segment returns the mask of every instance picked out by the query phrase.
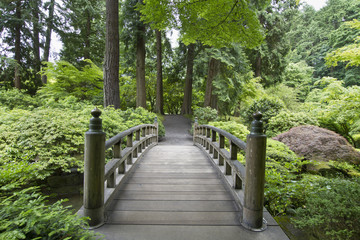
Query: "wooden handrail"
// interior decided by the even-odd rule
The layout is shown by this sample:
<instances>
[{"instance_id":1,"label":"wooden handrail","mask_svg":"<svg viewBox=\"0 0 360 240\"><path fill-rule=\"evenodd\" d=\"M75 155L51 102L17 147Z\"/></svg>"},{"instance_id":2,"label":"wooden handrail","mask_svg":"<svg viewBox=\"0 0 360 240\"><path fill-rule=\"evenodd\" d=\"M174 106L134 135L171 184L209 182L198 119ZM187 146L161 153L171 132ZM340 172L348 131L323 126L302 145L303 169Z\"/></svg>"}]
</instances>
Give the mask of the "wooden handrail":
<instances>
[{"instance_id":1,"label":"wooden handrail","mask_svg":"<svg viewBox=\"0 0 360 240\"><path fill-rule=\"evenodd\" d=\"M237 191L237 195L243 196L235 198L237 199L242 207L244 203L243 192L245 180L245 176L246 174L244 165L237 161L237 153L238 149L246 150L246 143L227 132L221 129L208 125L194 125L194 141L195 145L205 149L208 154L214 162L221 170L224 175L230 177L225 177L230 187L241 191L242 192ZM225 139L228 139L230 144L229 152L225 147ZM209 131L211 134L209 135Z\"/></svg>"},{"instance_id":2,"label":"wooden handrail","mask_svg":"<svg viewBox=\"0 0 360 240\"><path fill-rule=\"evenodd\" d=\"M144 153L158 143L158 124L156 118L154 124L144 124L133 127L120 133L106 141L105 140L105 134L102 130L102 123L100 118L101 111L96 108L91 113L93 116L90 121L90 126L89 131L85 133L85 153L84 160L85 164L84 171L84 198L83 215L90 218L89 224L92 229L101 226L104 222L104 217L105 210L111 202L120 186L127 178L129 174L133 169L134 163L141 158ZM113 158L105 166L105 150L113 147ZM123 143L126 147L122 148Z\"/></svg>"},{"instance_id":3,"label":"wooden handrail","mask_svg":"<svg viewBox=\"0 0 360 240\"><path fill-rule=\"evenodd\" d=\"M231 134L221 129L207 125L199 125L195 119L193 142L199 147L209 156L222 174L232 193L237 203L242 211L242 226L253 231L262 231L266 229L267 225L263 217L264 188L265 174L266 135L263 134L262 113L255 113L250 133L247 137L247 143L237 138ZM237 154L239 150L244 150L246 159L246 169L237 159ZM225 139L228 139L229 145L229 149L225 149Z\"/></svg>"}]
</instances>

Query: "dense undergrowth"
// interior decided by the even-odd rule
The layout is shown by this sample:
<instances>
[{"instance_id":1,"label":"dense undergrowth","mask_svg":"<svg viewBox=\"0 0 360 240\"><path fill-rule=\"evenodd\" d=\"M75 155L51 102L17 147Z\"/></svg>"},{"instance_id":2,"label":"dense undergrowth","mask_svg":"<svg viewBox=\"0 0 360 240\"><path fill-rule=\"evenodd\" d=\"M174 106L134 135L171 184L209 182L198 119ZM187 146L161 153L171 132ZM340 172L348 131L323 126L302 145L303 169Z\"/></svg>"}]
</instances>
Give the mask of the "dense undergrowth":
<instances>
[{"instance_id":1,"label":"dense undergrowth","mask_svg":"<svg viewBox=\"0 0 360 240\"><path fill-rule=\"evenodd\" d=\"M86 221L72 214L70 210L57 203L50 205L45 204L45 198L39 193L39 189L32 187L43 183L46 178L52 175L83 171L84 134L89 128L90 112L95 106L86 101L79 101L75 96L68 96L63 99L38 96L32 97L17 90L0 90L0 143L0 239L32 239L38 237L49 236L45 239L89 239L90 234L81 230L81 226L86 226ZM140 108L123 111L109 107L105 109L99 106L102 112L103 128L107 139L133 126L146 123L153 123L157 115ZM160 121L159 135L164 135L164 127Z\"/></svg>"}]
</instances>

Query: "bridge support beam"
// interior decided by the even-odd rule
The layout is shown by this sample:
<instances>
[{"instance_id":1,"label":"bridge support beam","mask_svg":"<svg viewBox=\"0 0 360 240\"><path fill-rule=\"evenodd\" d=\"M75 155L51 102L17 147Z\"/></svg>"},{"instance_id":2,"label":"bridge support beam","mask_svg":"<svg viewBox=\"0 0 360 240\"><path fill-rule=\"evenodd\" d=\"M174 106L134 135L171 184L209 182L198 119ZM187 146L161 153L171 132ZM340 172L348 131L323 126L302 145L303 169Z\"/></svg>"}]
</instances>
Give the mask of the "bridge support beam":
<instances>
[{"instance_id":1,"label":"bridge support beam","mask_svg":"<svg viewBox=\"0 0 360 240\"><path fill-rule=\"evenodd\" d=\"M89 131L85 133L84 171L84 216L90 218L89 222L90 228L95 228L101 226L104 222L104 181L105 159L105 134L102 130L102 121L100 118L101 112L99 109L95 108L91 113L93 117L90 121Z\"/></svg>"},{"instance_id":2,"label":"bridge support beam","mask_svg":"<svg viewBox=\"0 0 360 240\"><path fill-rule=\"evenodd\" d=\"M265 167L266 145L266 136L263 132L263 125L261 120L262 114L258 112L253 115L254 119L251 126L251 133L247 136L246 159L246 173L245 182L244 203L242 224L244 227L253 231L262 231L266 229L266 223L263 219L264 190L265 176Z\"/></svg>"}]
</instances>

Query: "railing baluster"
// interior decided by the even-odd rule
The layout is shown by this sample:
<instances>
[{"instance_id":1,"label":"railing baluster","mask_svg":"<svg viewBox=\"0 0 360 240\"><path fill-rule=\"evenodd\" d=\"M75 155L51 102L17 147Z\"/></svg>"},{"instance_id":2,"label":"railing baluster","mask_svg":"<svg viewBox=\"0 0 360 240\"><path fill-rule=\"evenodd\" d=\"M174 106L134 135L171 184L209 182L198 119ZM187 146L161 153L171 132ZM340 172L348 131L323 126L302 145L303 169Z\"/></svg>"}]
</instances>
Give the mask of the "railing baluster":
<instances>
[{"instance_id":1,"label":"railing baluster","mask_svg":"<svg viewBox=\"0 0 360 240\"><path fill-rule=\"evenodd\" d=\"M114 145L113 150L114 154L114 158L116 158L121 159L122 157L122 152L121 147L122 139L120 139L119 142ZM118 167L118 173L120 174L124 174L125 172L125 161L123 161L123 163L122 161Z\"/></svg>"},{"instance_id":2,"label":"railing baluster","mask_svg":"<svg viewBox=\"0 0 360 240\"><path fill-rule=\"evenodd\" d=\"M210 145L209 153L212 154L214 153L214 149L212 143L217 142L216 141L216 132L215 130L211 130L211 142L212 142Z\"/></svg>"},{"instance_id":3,"label":"railing baluster","mask_svg":"<svg viewBox=\"0 0 360 240\"><path fill-rule=\"evenodd\" d=\"M127 137L127 147L132 148L133 146L133 133L130 133ZM130 154L128 156L127 160L127 164L132 164L132 162L133 156L131 151Z\"/></svg>"},{"instance_id":4,"label":"railing baluster","mask_svg":"<svg viewBox=\"0 0 360 240\"><path fill-rule=\"evenodd\" d=\"M238 174L235 174L234 184L234 188L237 189L242 189L242 180Z\"/></svg>"},{"instance_id":5,"label":"railing baluster","mask_svg":"<svg viewBox=\"0 0 360 240\"><path fill-rule=\"evenodd\" d=\"M116 182L116 175L114 170L110 175L108 179L107 180L107 188L115 188Z\"/></svg>"},{"instance_id":6,"label":"railing baluster","mask_svg":"<svg viewBox=\"0 0 360 240\"><path fill-rule=\"evenodd\" d=\"M230 160L237 160L237 154L238 148L231 140L230 142Z\"/></svg>"},{"instance_id":7,"label":"railing baluster","mask_svg":"<svg viewBox=\"0 0 360 240\"><path fill-rule=\"evenodd\" d=\"M113 152L114 158L119 158L123 157L121 155L121 140L113 146Z\"/></svg>"},{"instance_id":8,"label":"railing baluster","mask_svg":"<svg viewBox=\"0 0 360 240\"><path fill-rule=\"evenodd\" d=\"M220 152L223 148L224 150L225 144L225 137L223 135L219 134L219 144ZM219 165L222 166L224 165L224 158L222 154L219 154Z\"/></svg>"},{"instance_id":9,"label":"railing baluster","mask_svg":"<svg viewBox=\"0 0 360 240\"><path fill-rule=\"evenodd\" d=\"M225 162L225 175L231 175L232 173L232 169L230 164L226 161Z\"/></svg>"}]
</instances>

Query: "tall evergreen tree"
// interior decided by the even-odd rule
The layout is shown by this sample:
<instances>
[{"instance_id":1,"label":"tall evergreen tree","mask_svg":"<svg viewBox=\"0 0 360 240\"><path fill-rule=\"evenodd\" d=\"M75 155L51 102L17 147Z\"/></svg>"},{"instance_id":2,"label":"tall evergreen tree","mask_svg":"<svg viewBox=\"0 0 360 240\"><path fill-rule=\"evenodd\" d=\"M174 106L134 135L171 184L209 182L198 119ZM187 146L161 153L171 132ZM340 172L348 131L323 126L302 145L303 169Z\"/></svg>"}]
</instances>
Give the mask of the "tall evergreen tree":
<instances>
[{"instance_id":1,"label":"tall evergreen tree","mask_svg":"<svg viewBox=\"0 0 360 240\"><path fill-rule=\"evenodd\" d=\"M95 64L100 65L103 63L105 46L105 1L89 0L63 0L63 6L61 9L61 23L63 23L56 28L63 44L63 48L60 53L61 58L73 64L78 65L81 60L86 59L92 60Z\"/></svg>"},{"instance_id":2,"label":"tall evergreen tree","mask_svg":"<svg viewBox=\"0 0 360 240\"><path fill-rule=\"evenodd\" d=\"M137 84L136 106L146 108L146 94L145 71L145 64L146 50L145 46L146 40L146 36L148 33L145 25L140 19L140 13L136 9L137 5L141 5L143 1L139 0L126 0L123 4L122 8L121 19L122 27L121 38L125 45L125 52L128 66L132 66L134 64L131 62L136 62L136 71L135 75Z\"/></svg>"},{"instance_id":3,"label":"tall evergreen tree","mask_svg":"<svg viewBox=\"0 0 360 240\"><path fill-rule=\"evenodd\" d=\"M119 4L118 0L106 0L106 43L105 52L104 75L104 107L112 105L116 108L120 108L119 82Z\"/></svg>"}]
</instances>

